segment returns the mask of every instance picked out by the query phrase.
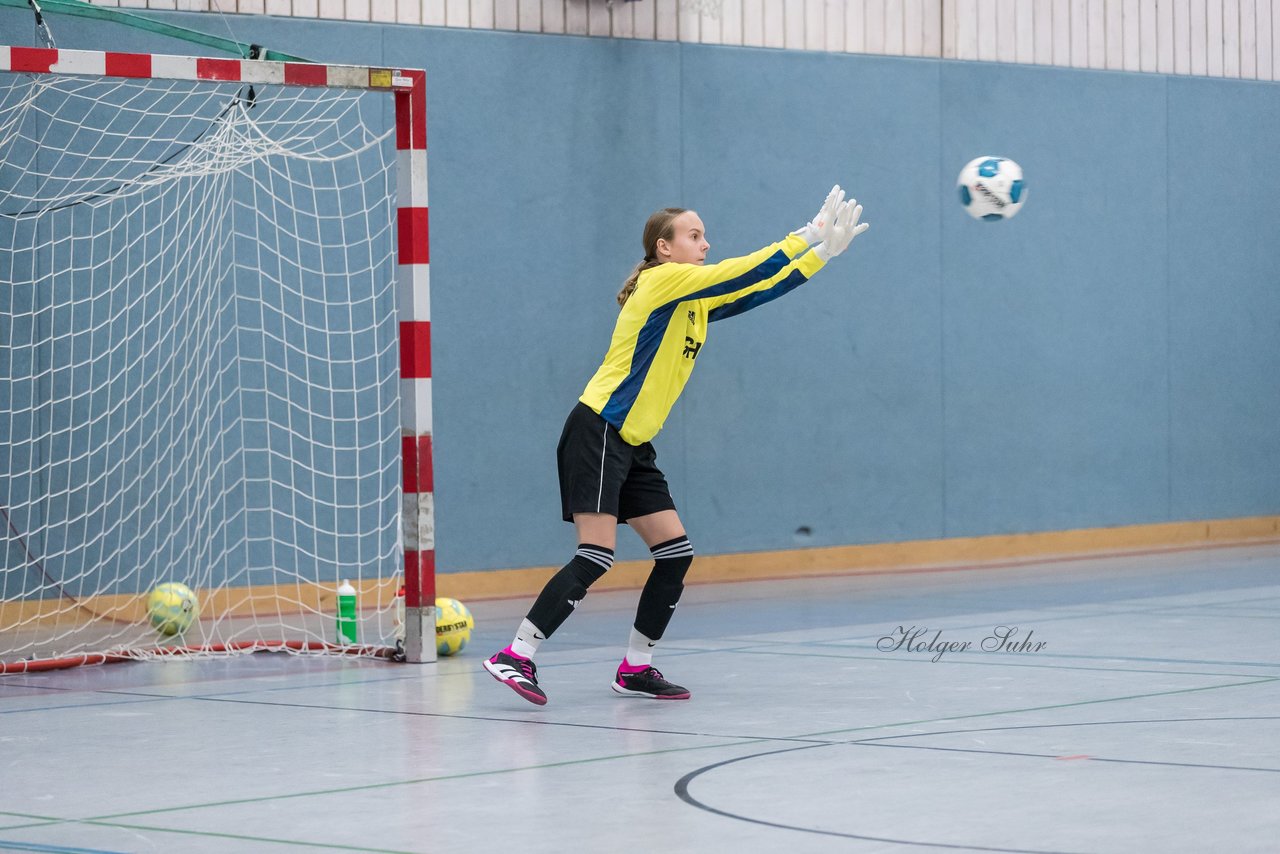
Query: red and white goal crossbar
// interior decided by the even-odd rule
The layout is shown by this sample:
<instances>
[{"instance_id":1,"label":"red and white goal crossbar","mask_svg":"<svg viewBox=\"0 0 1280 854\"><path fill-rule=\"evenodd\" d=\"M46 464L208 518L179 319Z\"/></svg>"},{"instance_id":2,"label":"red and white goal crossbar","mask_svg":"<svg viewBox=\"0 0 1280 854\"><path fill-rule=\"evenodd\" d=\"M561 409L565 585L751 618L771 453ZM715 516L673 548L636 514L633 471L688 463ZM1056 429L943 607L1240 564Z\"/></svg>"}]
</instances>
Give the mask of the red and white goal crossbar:
<instances>
[{"instance_id":1,"label":"red and white goal crossbar","mask_svg":"<svg viewBox=\"0 0 1280 854\"><path fill-rule=\"evenodd\" d=\"M0 44L0 72L182 80L388 91L394 93L397 159L397 257L403 482L402 533L406 618L405 658L414 662L434 660L436 654L434 610L435 584L429 284L429 243L427 190L425 74L424 70L219 58L5 46Z\"/></svg>"}]
</instances>

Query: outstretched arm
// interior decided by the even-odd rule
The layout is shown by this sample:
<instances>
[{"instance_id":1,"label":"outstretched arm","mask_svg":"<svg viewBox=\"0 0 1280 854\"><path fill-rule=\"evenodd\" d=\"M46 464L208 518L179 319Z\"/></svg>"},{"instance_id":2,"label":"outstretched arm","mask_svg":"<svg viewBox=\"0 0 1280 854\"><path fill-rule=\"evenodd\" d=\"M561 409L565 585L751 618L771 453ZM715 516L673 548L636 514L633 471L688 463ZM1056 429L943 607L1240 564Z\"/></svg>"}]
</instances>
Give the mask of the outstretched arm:
<instances>
[{"instance_id":1,"label":"outstretched arm","mask_svg":"<svg viewBox=\"0 0 1280 854\"><path fill-rule=\"evenodd\" d=\"M863 208L854 200L844 201L844 192L837 186L832 191L817 218L794 236L802 236L807 228L819 242L812 251L783 268L778 274L763 282L729 293L711 295L705 298L708 306L708 318L712 322L734 316L784 295L807 280L830 259L842 253L855 236L868 228L868 224L858 222Z\"/></svg>"},{"instance_id":2,"label":"outstretched arm","mask_svg":"<svg viewBox=\"0 0 1280 854\"><path fill-rule=\"evenodd\" d=\"M730 293L771 280L809 248L809 243L796 233L784 239L744 256L727 259L708 265L665 263L646 273L645 287L655 301L663 303L673 300L698 299L717 294Z\"/></svg>"},{"instance_id":3,"label":"outstretched arm","mask_svg":"<svg viewBox=\"0 0 1280 854\"><path fill-rule=\"evenodd\" d=\"M867 224L857 224L862 209L852 200L845 202L843 191L837 186L832 189L815 219L782 240L747 255L708 265L666 263L646 274L645 288L659 304L687 300L705 301L711 320L723 319L777 298L807 280L831 258L843 251L854 236L867 228ZM814 241L818 243L812 252L806 252Z\"/></svg>"}]
</instances>

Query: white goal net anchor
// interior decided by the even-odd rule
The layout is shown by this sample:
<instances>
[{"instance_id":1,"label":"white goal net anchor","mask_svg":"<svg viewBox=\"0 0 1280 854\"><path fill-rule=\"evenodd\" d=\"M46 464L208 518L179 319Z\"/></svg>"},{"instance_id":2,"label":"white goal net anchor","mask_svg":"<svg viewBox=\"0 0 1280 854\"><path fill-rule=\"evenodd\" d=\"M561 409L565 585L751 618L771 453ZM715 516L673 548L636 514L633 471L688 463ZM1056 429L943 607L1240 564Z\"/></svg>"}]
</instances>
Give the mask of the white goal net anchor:
<instances>
[{"instance_id":1,"label":"white goal net anchor","mask_svg":"<svg viewBox=\"0 0 1280 854\"><path fill-rule=\"evenodd\" d=\"M425 74L416 70L0 46L0 521L0 673L166 654L267 649L312 650L434 660L434 561ZM150 589L174 581L196 591L200 615L182 634L166 637L153 628L145 604ZM358 643L337 642L335 592L343 579L355 585L361 607ZM404 585L407 629L403 650L395 651L394 601Z\"/></svg>"}]
</instances>

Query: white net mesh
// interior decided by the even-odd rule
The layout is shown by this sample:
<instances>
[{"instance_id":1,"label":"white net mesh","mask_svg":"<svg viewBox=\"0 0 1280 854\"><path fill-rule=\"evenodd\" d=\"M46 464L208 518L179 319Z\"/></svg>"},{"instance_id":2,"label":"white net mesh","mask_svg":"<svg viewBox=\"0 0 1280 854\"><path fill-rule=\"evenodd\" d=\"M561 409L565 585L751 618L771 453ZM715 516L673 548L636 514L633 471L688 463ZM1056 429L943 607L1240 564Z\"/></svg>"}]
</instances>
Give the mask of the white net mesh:
<instances>
[{"instance_id":1,"label":"white net mesh","mask_svg":"<svg viewBox=\"0 0 1280 854\"><path fill-rule=\"evenodd\" d=\"M393 139L387 94L167 81L130 81L0 73L0 606L0 663L104 652L144 655L159 646L238 647L262 641L334 641L334 591L340 579L349 579L360 593L362 643L390 642L392 602L399 568L399 434L395 298ZM146 593L162 582L179 582L197 591L201 616L184 634L167 639L149 625Z\"/></svg>"}]
</instances>

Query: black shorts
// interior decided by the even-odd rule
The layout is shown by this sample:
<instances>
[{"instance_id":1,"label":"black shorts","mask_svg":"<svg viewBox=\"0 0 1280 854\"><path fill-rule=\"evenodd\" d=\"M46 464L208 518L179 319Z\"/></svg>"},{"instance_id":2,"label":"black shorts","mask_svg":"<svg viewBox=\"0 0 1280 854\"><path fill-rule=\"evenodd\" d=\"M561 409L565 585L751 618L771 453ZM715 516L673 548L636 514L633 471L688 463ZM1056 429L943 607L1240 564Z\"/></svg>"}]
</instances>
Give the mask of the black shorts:
<instances>
[{"instance_id":1,"label":"black shorts","mask_svg":"<svg viewBox=\"0 0 1280 854\"><path fill-rule=\"evenodd\" d=\"M650 441L634 447L623 440L617 430L589 407L580 401L567 417L557 451L563 520L572 522L573 513L606 513L621 521L675 508L665 476L655 465L656 453Z\"/></svg>"}]
</instances>

